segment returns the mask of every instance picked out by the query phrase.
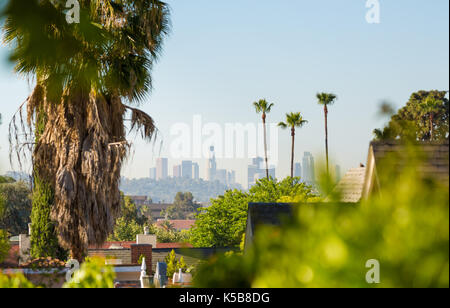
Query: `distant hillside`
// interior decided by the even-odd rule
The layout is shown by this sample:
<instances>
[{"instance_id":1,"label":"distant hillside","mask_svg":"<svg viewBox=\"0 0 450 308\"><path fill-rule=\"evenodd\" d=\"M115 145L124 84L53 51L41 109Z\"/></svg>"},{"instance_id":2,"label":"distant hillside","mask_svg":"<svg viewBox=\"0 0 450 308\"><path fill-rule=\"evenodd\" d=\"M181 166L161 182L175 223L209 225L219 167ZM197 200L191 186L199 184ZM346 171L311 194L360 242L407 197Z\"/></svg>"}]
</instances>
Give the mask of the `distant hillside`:
<instances>
[{"instance_id":1,"label":"distant hillside","mask_svg":"<svg viewBox=\"0 0 450 308\"><path fill-rule=\"evenodd\" d=\"M242 189L241 185L236 185L232 187L228 187L218 182L210 182L202 180L196 180L181 178L169 178L164 180L156 181L148 178L138 179L131 179L121 178L120 190L126 195L131 195L148 196L155 202L172 202L177 192L191 192L197 202L209 202L211 198L215 198L220 195L223 195L226 190L235 188Z\"/></svg>"}]
</instances>

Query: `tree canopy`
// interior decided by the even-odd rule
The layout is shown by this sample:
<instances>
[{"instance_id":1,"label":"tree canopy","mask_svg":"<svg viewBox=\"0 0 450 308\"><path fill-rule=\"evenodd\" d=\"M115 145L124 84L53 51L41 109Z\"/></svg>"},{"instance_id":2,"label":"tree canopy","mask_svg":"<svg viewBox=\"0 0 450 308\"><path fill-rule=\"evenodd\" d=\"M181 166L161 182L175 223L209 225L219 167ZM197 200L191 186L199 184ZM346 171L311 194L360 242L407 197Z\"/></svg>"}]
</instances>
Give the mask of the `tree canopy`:
<instances>
[{"instance_id":1,"label":"tree canopy","mask_svg":"<svg viewBox=\"0 0 450 308\"><path fill-rule=\"evenodd\" d=\"M448 140L449 136L449 102L446 91L432 90L434 91L419 91L412 94L408 102L397 113L392 116L388 125L381 129L374 130L375 140L382 140L399 139L413 141L439 141ZM430 121L431 114L433 121Z\"/></svg>"},{"instance_id":2,"label":"tree canopy","mask_svg":"<svg viewBox=\"0 0 450 308\"><path fill-rule=\"evenodd\" d=\"M212 205L204 210L197 216L197 220L191 231L190 243L197 247L227 247L231 246L238 247L241 243L243 234L245 231L248 207L248 203L255 202L264 202L269 203L278 201L284 197L302 196L296 200L311 201L317 198L311 187L301 182L299 178L287 178L281 181L272 178L268 180L264 179L260 180L247 192L236 190L227 191L223 196L211 200Z\"/></svg>"}]
</instances>

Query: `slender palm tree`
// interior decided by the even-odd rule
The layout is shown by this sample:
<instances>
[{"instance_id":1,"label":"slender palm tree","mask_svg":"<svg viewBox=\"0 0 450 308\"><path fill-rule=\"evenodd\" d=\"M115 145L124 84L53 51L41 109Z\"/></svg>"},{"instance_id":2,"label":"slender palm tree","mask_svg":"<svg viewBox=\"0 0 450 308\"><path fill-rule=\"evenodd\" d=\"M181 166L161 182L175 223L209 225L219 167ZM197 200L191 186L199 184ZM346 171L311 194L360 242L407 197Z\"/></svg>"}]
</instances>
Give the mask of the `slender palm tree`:
<instances>
[{"instance_id":1,"label":"slender palm tree","mask_svg":"<svg viewBox=\"0 0 450 308\"><path fill-rule=\"evenodd\" d=\"M420 108L423 114L428 117L429 124L430 128L430 141L434 141L434 117L435 115L439 110L440 105L442 105L442 101L437 99L433 96L429 96L420 106Z\"/></svg>"},{"instance_id":2,"label":"slender palm tree","mask_svg":"<svg viewBox=\"0 0 450 308\"><path fill-rule=\"evenodd\" d=\"M286 114L286 122L281 122L277 125L283 129L287 129L290 128L291 130L292 143L291 156L291 178L295 177L294 176L294 160L295 144L295 140L296 128L300 128L304 126L308 121L303 119L303 117L300 112L296 113L292 113Z\"/></svg>"},{"instance_id":3,"label":"slender palm tree","mask_svg":"<svg viewBox=\"0 0 450 308\"><path fill-rule=\"evenodd\" d=\"M257 114L258 114L262 113L262 117L264 132L264 147L265 155L266 175L267 179L269 179L269 168L268 164L267 145L266 120L267 114L268 113L270 113L272 108L273 108L274 104L268 102L264 99L257 101L253 103L253 104L255 108Z\"/></svg>"},{"instance_id":4,"label":"slender palm tree","mask_svg":"<svg viewBox=\"0 0 450 308\"><path fill-rule=\"evenodd\" d=\"M81 260L89 244L102 244L113 229L115 220L120 211L120 200L119 183L122 163L127 156L129 147L126 137L125 120L130 122L129 128L139 130L143 138L151 141L157 133L153 118L131 105L141 102L152 87L151 70L160 53L163 41L170 29L170 10L164 2L156 0L141 1L125 0L79 0L81 10L80 23L69 24L65 17L65 1L15 0L9 2L2 14L4 18L4 40L14 48L10 58L16 63L16 72L32 77L37 82L34 89L26 102L28 126L35 130L41 114L45 114L45 122L32 150L33 169L54 190L54 202L50 213L55 222L58 239L63 247L69 249L73 258Z\"/></svg>"},{"instance_id":5,"label":"slender palm tree","mask_svg":"<svg viewBox=\"0 0 450 308\"><path fill-rule=\"evenodd\" d=\"M324 106L325 122L325 137L326 157L327 173L329 173L329 161L328 140L328 105L332 105L337 100L337 96L335 94L329 93L319 93L316 95L319 104Z\"/></svg>"}]
</instances>

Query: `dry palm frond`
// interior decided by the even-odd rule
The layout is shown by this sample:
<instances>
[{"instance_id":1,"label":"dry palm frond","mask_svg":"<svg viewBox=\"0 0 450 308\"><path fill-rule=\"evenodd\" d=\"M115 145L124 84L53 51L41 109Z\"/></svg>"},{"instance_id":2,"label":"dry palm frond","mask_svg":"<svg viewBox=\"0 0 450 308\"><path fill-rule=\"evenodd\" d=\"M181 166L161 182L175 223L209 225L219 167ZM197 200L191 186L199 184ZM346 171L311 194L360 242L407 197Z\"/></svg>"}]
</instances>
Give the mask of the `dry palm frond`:
<instances>
[{"instance_id":1,"label":"dry palm frond","mask_svg":"<svg viewBox=\"0 0 450 308\"><path fill-rule=\"evenodd\" d=\"M125 107L131 111L131 130L136 130L141 132L141 137L146 140L150 141L157 137L157 129L155 125L154 121L149 115L142 111L138 109L127 106Z\"/></svg>"}]
</instances>

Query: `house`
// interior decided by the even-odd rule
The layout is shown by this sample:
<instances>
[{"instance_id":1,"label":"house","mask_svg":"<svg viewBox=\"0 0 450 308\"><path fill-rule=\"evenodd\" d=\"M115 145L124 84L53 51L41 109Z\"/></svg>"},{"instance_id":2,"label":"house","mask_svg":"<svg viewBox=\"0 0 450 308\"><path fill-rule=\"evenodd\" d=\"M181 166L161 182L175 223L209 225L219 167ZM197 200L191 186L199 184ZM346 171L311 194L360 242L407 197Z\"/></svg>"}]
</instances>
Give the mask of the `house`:
<instances>
[{"instance_id":1,"label":"house","mask_svg":"<svg viewBox=\"0 0 450 308\"><path fill-rule=\"evenodd\" d=\"M172 204L159 203L155 203L153 204L149 204L147 205L148 211L145 215L149 218L153 219L154 220L163 219L166 217L163 215L163 211L166 211Z\"/></svg>"},{"instance_id":2,"label":"house","mask_svg":"<svg viewBox=\"0 0 450 308\"><path fill-rule=\"evenodd\" d=\"M336 189L340 194L339 204L327 202L316 206L353 206L379 192L382 185L388 185L380 175L389 172L394 175L399 173L402 169L415 163L415 169L423 177L435 180L448 186L449 184L449 145L448 141L444 143L417 143L413 145L406 145L398 141L390 141L386 142L373 142L370 144L367 164L366 167L355 168L350 170L337 185ZM296 206L303 206L301 205L279 204L266 204L250 203L248 209L245 244L246 249L252 243L255 231L261 225L281 225L285 219L291 217Z\"/></svg>"},{"instance_id":3,"label":"house","mask_svg":"<svg viewBox=\"0 0 450 308\"><path fill-rule=\"evenodd\" d=\"M164 228L164 224L169 223L172 227L175 230L179 232L182 231L190 230L195 223L195 220L172 220L158 219L155 225L159 228Z\"/></svg>"},{"instance_id":4,"label":"house","mask_svg":"<svg viewBox=\"0 0 450 308\"><path fill-rule=\"evenodd\" d=\"M358 168L353 168L349 170L339 182L335 188L334 192L338 193L341 202L350 203L357 203L361 201L365 178L366 172L366 167L360 167Z\"/></svg>"},{"instance_id":5,"label":"house","mask_svg":"<svg viewBox=\"0 0 450 308\"><path fill-rule=\"evenodd\" d=\"M397 174L406 167L411 164L416 163L417 167L416 169L422 177L435 180L445 184L448 186L449 182L449 141L442 143L422 142L411 145L406 145L398 141L378 141L370 144L363 190L362 197L364 199L379 191L381 186L386 184L380 174L386 173Z\"/></svg>"},{"instance_id":6,"label":"house","mask_svg":"<svg viewBox=\"0 0 450 308\"><path fill-rule=\"evenodd\" d=\"M148 202L148 197L146 196L126 196L129 197L133 202L133 203L137 205L137 206L146 205Z\"/></svg>"}]
</instances>

